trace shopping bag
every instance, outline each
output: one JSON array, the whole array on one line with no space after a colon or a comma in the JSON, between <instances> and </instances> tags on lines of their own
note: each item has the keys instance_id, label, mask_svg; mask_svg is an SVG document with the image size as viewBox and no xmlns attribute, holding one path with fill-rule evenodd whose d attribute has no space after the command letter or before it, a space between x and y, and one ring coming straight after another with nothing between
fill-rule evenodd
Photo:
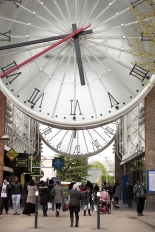
<instances>
[{"instance_id":1,"label":"shopping bag","mask_svg":"<svg viewBox=\"0 0 155 232\"><path fill-rule=\"evenodd\" d=\"M67 204L63 203L62 208L63 212L65 212L69 210L69 204Z\"/></svg>"},{"instance_id":2,"label":"shopping bag","mask_svg":"<svg viewBox=\"0 0 155 232\"><path fill-rule=\"evenodd\" d=\"M50 202L48 202L48 209L51 209L52 207L52 203Z\"/></svg>"}]
</instances>

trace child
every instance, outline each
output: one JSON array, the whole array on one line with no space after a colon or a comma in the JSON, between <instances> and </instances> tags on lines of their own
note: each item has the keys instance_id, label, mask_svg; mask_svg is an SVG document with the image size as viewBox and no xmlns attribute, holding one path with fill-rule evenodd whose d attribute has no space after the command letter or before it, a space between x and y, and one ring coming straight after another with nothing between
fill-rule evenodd
<instances>
[{"instance_id":1,"label":"child","mask_svg":"<svg viewBox=\"0 0 155 232\"><path fill-rule=\"evenodd\" d=\"M83 194L83 200L82 204L84 209L84 216L86 216L86 211L88 207L88 215L91 216L90 212L91 204L90 206L91 198L90 189L88 188L86 188L86 190Z\"/></svg>"}]
</instances>

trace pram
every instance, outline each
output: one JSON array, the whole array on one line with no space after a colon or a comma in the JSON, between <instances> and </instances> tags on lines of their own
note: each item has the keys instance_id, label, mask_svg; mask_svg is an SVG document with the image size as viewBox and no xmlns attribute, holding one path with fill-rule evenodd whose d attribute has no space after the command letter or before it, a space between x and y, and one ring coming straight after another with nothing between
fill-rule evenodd
<instances>
[{"instance_id":1,"label":"pram","mask_svg":"<svg viewBox=\"0 0 155 232\"><path fill-rule=\"evenodd\" d=\"M101 190L100 197L100 212L102 212L102 214L107 212L109 215L111 212L111 205L110 196L108 192L109 191L104 190L102 192Z\"/></svg>"}]
</instances>

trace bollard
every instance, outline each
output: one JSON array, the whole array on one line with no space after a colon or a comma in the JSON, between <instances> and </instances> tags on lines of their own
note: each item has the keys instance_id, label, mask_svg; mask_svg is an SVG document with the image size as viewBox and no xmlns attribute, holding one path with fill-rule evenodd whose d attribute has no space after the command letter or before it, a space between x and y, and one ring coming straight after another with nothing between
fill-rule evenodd
<instances>
[{"instance_id":1,"label":"bollard","mask_svg":"<svg viewBox=\"0 0 155 232\"><path fill-rule=\"evenodd\" d=\"M100 192L97 192L97 229L100 229Z\"/></svg>"},{"instance_id":2,"label":"bollard","mask_svg":"<svg viewBox=\"0 0 155 232\"><path fill-rule=\"evenodd\" d=\"M39 191L36 191L35 194L35 223L34 228L37 228L38 214L38 199Z\"/></svg>"}]
</instances>

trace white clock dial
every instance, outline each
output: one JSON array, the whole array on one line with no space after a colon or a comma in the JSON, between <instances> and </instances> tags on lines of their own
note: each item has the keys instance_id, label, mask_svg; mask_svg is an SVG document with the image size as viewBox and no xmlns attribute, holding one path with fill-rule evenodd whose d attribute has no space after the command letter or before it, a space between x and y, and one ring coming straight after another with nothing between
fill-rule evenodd
<instances>
[{"instance_id":1,"label":"white clock dial","mask_svg":"<svg viewBox=\"0 0 155 232\"><path fill-rule=\"evenodd\" d=\"M127 0L117 1L99 0L22 0L20 1L5 1L0 7L0 57L1 75L0 88L9 99L19 108L24 112L44 124L63 129L87 129L101 126L116 120L136 106L146 95L150 90L154 84L155 78L152 74L141 68L133 65L135 58L130 52L130 48L128 44L127 37L133 39L137 36L132 24L138 26L137 20L130 10L131 1ZM28 63L7 75L6 72L12 68L20 67L18 65L37 54L57 41L46 40L50 37L58 36L63 38L88 24L89 22L91 26L79 34L66 41L58 46ZM45 42L32 44L31 41L45 39ZM25 46L18 46L22 42L30 42ZM18 44L11 49L9 45Z\"/></svg>"},{"instance_id":2,"label":"white clock dial","mask_svg":"<svg viewBox=\"0 0 155 232\"><path fill-rule=\"evenodd\" d=\"M47 146L58 154L60 155L72 157L76 156L77 157L90 157L100 153L106 149L114 140L118 125L118 121L115 122L98 128L85 130L65 130L53 128L49 126L39 124L40 137Z\"/></svg>"}]
</instances>

